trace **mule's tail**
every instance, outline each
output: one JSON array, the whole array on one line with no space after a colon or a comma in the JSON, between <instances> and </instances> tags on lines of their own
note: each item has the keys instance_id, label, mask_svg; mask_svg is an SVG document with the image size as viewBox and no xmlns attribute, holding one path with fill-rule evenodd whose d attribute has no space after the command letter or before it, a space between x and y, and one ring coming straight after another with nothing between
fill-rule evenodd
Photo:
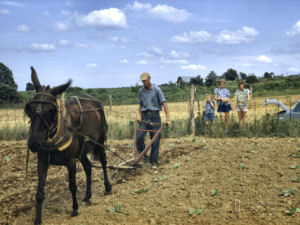
<instances>
[{"instance_id":1,"label":"mule's tail","mask_svg":"<svg viewBox=\"0 0 300 225\"><path fill-rule=\"evenodd\" d=\"M95 149L94 147L93 153L95 158L99 159L99 155L101 157L102 154L105 153L105 142L107 138L108 125L106 119L105 113L102 104L99 102L97 102L97 111L99 112L101 121L100 122L100 136L98 140L96 140L97 142L101 144L101 146L98 145Z\"/></svg>"}]
</instances>

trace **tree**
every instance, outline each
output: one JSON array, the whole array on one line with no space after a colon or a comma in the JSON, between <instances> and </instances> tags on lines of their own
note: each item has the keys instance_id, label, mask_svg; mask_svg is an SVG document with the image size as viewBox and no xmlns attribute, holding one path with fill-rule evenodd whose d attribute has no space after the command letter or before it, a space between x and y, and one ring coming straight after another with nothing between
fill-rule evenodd
<instances>
[{"instance_id":1,"label":"tree","mask_svg":"<svg viewBox=\"0 0 300 225\"><path fill-rule=\"evenodd\" d=\"M273 72L269 73L270 72L265 72L263 76L264 79L271 79L275 77L274 73Z\"/></svg>"},{"instance_id":2,"label":"tree","mask_svg":"<svg viewBox=\"0 0 300 225\"><path fill-rule=\"evenodd\" d=\"M140 86L137 82L135 86L131 86L131 92L136 93L138 93L140 88L142 87Z\"/></svg>"},{"instance_id":3,"label":"tree","mask_svg":"<svg viewBox=\"0 0 300 225\"><path fill-rule=\"evenodd\" d=\"M237 71L231 68L229 68L223 75L226 80L231 80L233 81L238 79L238 75Z\"/></svg>"},{"instance_id":4,"label":"tree","mask_svg":"<svg viewBox=\"0 0 300 225\"><path fill-rule=\"evenodd\" d=\"M259 81L256 75L255 74L251 74L247 76L246 81L248 84L253 84L258 82Z\"/></svg>"},{"instance_id":5,"label":"tree","mask_svg":"<svg viewBox=\"0 0 300 225\"><path fill-rule=\"evenodd\" d=\"M21 102L22 99L20 95L16 90L16 89L11 87L6 84L0 84L0 105L2 104L13 103L17 103Z\"/></svg>"},{"instance_id":6,"label":"tree","mask_svg":"<svg viewBox=\"0 0 300 225\"><path fill-rule=\"evenodd\" d=\"M27 82L29 83L26 83L26 91L30 91L35 90L34 86L31 82Z\"/></svg>"},{"instance_id":7,"label":"tree","mask_svg":"<svg viewBox=\"0 0 300 225\"><path fill-rule=\"evenodd\" d=\"M191 78L190 83L196 85L203 85L203 77L202 79L200 75L199 75L193 78Z\"/></svg>"},{"instance_id":8,"label":"tree","mask_svg":"<svg viewBox=\"0 0 300 225\"><path fill-rule=\"evenodd\" d=\"M247 74L242 72L239 73L241 80L246 80L247 76Z\"/></svg>"},{"instance_id":9,"label":"tree","mask_svg":"<svg viewBox=\"0 0 300 225\"><path fill-rule=\"evenodd\" d=\"M1 84L3 85L7 85L12 88L16 90L17 89L17 85L14 80L12 72L9 68L2 63L0 61L0 86Z\"/></svg>"},{"instance_id":10,"label":"tree","mask_svg":"<svg viewBox=\"0 0 300 225\"><path fill-rule=\"evenodd\" d=\"M214 86L217 84L218 77L216 73L214 71L210 71L210 72L207 76L205 80L205 85L209 87Z\"/></svg>"}]
</instances>

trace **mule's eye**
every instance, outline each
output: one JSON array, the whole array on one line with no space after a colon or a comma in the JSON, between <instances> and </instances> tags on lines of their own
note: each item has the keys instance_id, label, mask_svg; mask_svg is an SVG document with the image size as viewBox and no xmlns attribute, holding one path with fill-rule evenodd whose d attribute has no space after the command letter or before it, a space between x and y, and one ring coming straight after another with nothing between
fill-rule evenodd
<instances>
[{"instance_id":1,"label":"mule's eye","mask_svg":"<svg viewBox=\"0 0 300 225\"><path fill-rule=\"evenodd\" d=\"M54 109L52 109L48 112L52 115L55 115L56 114L56 110Z\"/></svg>"}]
</instances>

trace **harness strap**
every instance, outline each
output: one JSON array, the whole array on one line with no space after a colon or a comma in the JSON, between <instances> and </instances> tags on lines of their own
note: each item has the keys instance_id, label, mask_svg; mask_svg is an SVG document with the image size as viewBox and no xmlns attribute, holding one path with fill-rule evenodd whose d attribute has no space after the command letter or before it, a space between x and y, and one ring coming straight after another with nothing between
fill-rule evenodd
<instances>
[{"instance_id":1,"label":"harness strap","mask_svg":"<svg viewBox=\"0 0 300 225\"><path fill-rule=\"evenodd\" d=\"M56 97L53 95L49 93L46 93L44 88L43 92L36 92L36 95L45 95L50 97L56 100Z\"/></svg>"},{"instance_id":2,"label":"harness strap","mask_svg":"<svg viewBox=\"0 0 300 225\"><path fill-rule=\"evenodd\" d=\"M83 121L83 109L80 101L78 96L73 96L73 98L75 98L77 104L78 104L80 111L80 122L78 126L75 128L78 130L82 127Z\"/></svg>"}]
</instances>

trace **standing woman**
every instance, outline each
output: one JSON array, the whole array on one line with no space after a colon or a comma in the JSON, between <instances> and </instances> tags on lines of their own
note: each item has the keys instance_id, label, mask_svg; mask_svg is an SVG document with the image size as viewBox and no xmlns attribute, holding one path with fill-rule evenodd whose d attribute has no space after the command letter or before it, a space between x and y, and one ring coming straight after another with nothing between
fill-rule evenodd
<instances>
[{"instance_id":1,"label":"standing woman","mask_svg":"<svg viewBox=\"0 0 300 225\"><path fill-rule=\"evenodd\" d=\"M217 102L218 106L218 110L217 110L220 114L220 116L225 128L227 128L229 120L229 114L230 110L232 110L229 100L230 95L230 91L226 88L225 89L226 82L224 79L220 79L222 80L219 80L219 87L214 90L215 98L215 99Z\"/></svg>"},{"instance_id":2,"label":"standing woman","mask_svg":"<svg viewBox=\"0 0 300 225\"><path fill-rule=\"evenodd\" d=\"M239 81L238 86L239 90L238 88L235 93L235 97L231 100L234 101L237 99L236 108L236 110L238 114L240 125L245 124L246 122L246 116L249 106L248 102L250 101L250 90L245 88L245 82L243 81Z\"/></svg>"}]
</instances>

